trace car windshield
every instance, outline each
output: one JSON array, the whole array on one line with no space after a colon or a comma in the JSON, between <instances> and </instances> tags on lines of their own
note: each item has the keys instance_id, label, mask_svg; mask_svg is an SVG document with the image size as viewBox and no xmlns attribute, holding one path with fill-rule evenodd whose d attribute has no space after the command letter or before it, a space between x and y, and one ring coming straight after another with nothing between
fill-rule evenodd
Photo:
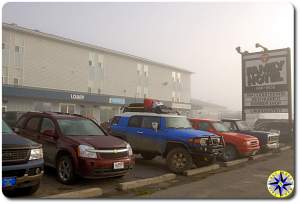
<instances>
[{"instance_id":1,"label":"car windshield","mask_svg":"<svg viewBox=\"0 0 300 204\"><path fill-rule=\"evenodd\" d=\"M223 123L219 122L213 122L212 125L216 131L221 132L229 132L230 131L228 127L226 127Z\"/></svg>"},{"instance_id":2,"label":"car windshield","mask_svg":"<svg viewBox=\"0 0 300 204\"><path fill-rule=\"evenodd\" d=\"M246 122L244 121L236 121L237 127L238 125L239 130L250 130L250 128Z\"/></svg>"},{"instance_id":3,"label":"car windshield","mask_svg":"<svg viewBox=\"0 0 300 204\"><path fill-rule=\"evenodd\" d=\"M105 135L103 131L93 122L91 120L83 119L59 119L57 120L61 131L64 134L62 135L75 136L103 136Z\"/></svg>"},{"instance_id":4,"label":"car windshield","mask_svg":"<svg viewBox=\"0 0 300 204\"><path fill-rule=\"evenodd\" d=\"M183 129L192 128L191 124L188 120L187 118L183 117L166 117L166 128L170 128Z\"/></svg>"},{"instance_id":5,"label":"car windshield","mask_svg":"<svg viewBox=\"0 0 300 204\"><path fill-rule=\"evenodd\" d=\"M13 131L12 130L3 120L2 123L2 133L11 134L12 134Z\"/></svg>"}]
</instances>

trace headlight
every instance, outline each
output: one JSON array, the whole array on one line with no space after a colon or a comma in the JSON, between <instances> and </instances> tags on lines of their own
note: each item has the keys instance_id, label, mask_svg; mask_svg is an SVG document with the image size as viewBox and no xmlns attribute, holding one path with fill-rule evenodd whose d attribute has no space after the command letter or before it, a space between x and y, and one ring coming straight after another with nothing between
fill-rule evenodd
<instances>
[{"instance_id":1,"label":"headlight","mask_svg":"<svg viewBox=\"0 0 300 204\"><path fill-rule=\"evenodd\" d=\"M97 158L97 154L96 152L92 152L89 150L95 150L95 148L91 146L85 145L79 145L78 148L78 155L79 157L88 158Z\"/></svg>"},{"instance_id":2,"label":"headlight","mask_svg":"<svg viewBox=\"0 0 300 204\"><path fill-rule=\"evenodd\" d=\"M252 145L251 144L251 141L245 141L244 144L248 146Z\"/></svg>"},{"instance_id":3,"label":"headlight","mask_svg":"<svg viewBox=\"0 0 300 204\"><path fill-rule=\"evenodd\" d=\"M129 156L132 156L133 155L133 151L130 145L130 144L127 143L126 149L127 147Z\"/></svg>"},{"instance_id":4,"label":"headlight","mask_svg":"<svg viewBox=\"0 0 300 204\"><path fill-rule=\"evenodd\" d=\"M193 138L189 139L189 142L193 144L195 144L206 145L207 143L208 138Z\"/></svg>"},{"instance_id":5,"label":"headlight","mask_svg":"<svg viewBox=\"0 0 300 204\"><path fill-rule=\"evenodd\" d=\"M39 149L31 149L30 156L29 160L32 160L43 159L43 152L42 148L37 148Z\"/></svg>"}]
</instances>

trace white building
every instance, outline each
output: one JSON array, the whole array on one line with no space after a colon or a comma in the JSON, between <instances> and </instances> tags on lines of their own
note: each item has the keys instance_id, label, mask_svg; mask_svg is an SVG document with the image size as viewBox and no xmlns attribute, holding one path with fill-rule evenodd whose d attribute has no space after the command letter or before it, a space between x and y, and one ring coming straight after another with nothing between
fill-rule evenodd
<instances>
[{"instance_id":1,"label":"white building","mask_svg":"<svg viewBox=\"0 0 300 204\"><path fill-rule=\"evenodd\" d=\"M3 110L12 111L57 111L81 114L92 117L99 121L106 121L116 113L118 113L122 105L134 102L141 102L144 97L158 99L175 108L184 109L190 109L191 72L180 68L156 62L146 59L65 38L21 27L14 24L2 24L2 58L3 62L2 69Z\"/></svg>"}]
</instances>

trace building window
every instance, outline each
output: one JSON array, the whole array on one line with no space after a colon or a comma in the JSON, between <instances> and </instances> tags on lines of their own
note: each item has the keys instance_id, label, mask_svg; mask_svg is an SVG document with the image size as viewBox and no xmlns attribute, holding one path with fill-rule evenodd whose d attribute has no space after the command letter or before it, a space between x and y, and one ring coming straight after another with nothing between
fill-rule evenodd
<instances>
[{"instance_id":1,"label":"building window","mask_svg":"<svg viewBox=\"0 0 300 204\"><path fill-rule=\"evenodd\" d=\"M176 97L177 101L177 102L181 102L181 94L179 93L177 93L177 99Z\"/></svg>"},{"instance_id":2,"label":"building window","mask_svg":"<svg viewBox=\"0 0 300 204\"><path fill-rule=\"evenodd\" d=\"M23 47L19 46L15 46L15 65L19 67L21 67L23 63Z\"/></svg>"},{"instance_id":3,"label":"building window","mask_svg":"<svg viewBox=\"0 0 300 204\"><path fill-rule=\"evenodd\" d=\"M146 87L144 87L144 98L145 98L149 97L148 88Z\"/></svg>"},{"instance_id":4,"label":"building window","mask_svg":"<svg viewBox=\"0 0 300 204\"><path fill-rule=\"evenodd\" d=\"M177 79L178 83L181 83L181 73L177 73Z\"/></svg>"},{"instance_id":5,"label":"building window","mask_svg":"<svg viewBox=\"0 0 300 204\"><path fill-rule=\"evenodd\" d=\"M136 95L136 97L141 97L141 90L142 90L140 86L137 86Z\"/></svg>"},{"instance_id":6,"label":"building window","mask_svg":"<svg viewBox=\"0 0 300 204\"><path fill-rule=\"evenodd\" d=\"M88 87L88 93L91 93L92 92L92 88L90 87Z\"/></svg>"},{"instance_id":7,"label":"building window","mask_svg":"<svg viewBox=\"0 0 300 204\"><path fill-rule=\"evenodd\" d=\"M92 61L90 59L88 63L90 67L91 65L92 67Z\"/></svg>"},{"instance_id":8,"label":"building window","mask_svg":"<svg viewBox=\"0 0 300 204\"><path fill-rule=\"evenodd\" d=\"M176 72L172 72L172 79L175 83L176 79Z\"/></svg>"},{"instance_id":9,"label":"building window","mask_svg":"<svg viewBox=\"0 0 300 204\"><path fill-rule=\"evenodd\" d=\"M144 65L144 73L145 77L148 77L149 76L149 72L148 65Z\"/></svg>"},{"instance_id":10,"label":"building window","mask_svg":"<svg viewBox=\"0 0 300 204\"><path fill-rule=\"evenodd\" d=\"M8 67L4 67L3 65L2 70L2 83L4 84L8 84Z\"/></svg>"},{"instance_id":11,"label":"building window","mask_svg":"<svg viewBox=\"0 0 300 204\"><path fill-rule=\"evenodd\" d=\"M19 79L18 78L14 78L13 84L17 86L19 85Z\"/></svg>"},{"instance_id":12,"label":"building window","mask_svg":"<svg viewBox=\"0 0 300 204\"><path fill-rule=\"evenodd\" d=\"M137 75L140 76L141 76L142 72L142 65L141 64L137 64Z\"/></svg>"},{"instance_id":13,"label":"building window","mask_svg":"<svg viewBox=\"0 0 300 204\"><path fill-rule=\"evenodd\" d=\"M101 90L100 87L97 91L98 94L101 94Z\"/></svg>"},{"instance_id":14,"label":"building window","mask_svg":"<svg viewBox=\"0 0 300 204\"><path fill-rule=\"evenodd\" d=\"M75 113L75 104L69 104L61 103L59 104L60 110L60 112L64 113L68 113L73 114Z\"/></svg>"},{"instance_id":15,"label":"building window","mask_svg":"<svg viewBox=\"0 0 300 204\"><path fill-rule=\"evenodd\" d=\"M172 91L172 102L176 102L176 95L175 91Z\"/></svg>"},{"instance_id":16,"label":"building window","mask_svg":"<svg viewBox=\"0 0 300 204\"><path fill-rule=\"evenodd\" d=\"M8 66L9 64L9 48L7 44L6 43L2 43L2 62L3 66Z\"/></svg>"}]
</instances>

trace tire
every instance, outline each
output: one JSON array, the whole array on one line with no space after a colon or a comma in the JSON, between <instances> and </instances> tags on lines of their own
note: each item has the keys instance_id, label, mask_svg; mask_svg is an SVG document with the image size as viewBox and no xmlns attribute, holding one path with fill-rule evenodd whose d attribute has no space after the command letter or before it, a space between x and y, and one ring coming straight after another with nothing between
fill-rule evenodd
<instances>
[{"instance_id":1,"label":"tire","mask_svg":"<svg viewBox=\"0 0 300 204\"><path fill-rule=\"evenodd\" d=\"M181 147L176 147L178 148L171 149L168 153L166 159L168 167L172 172L177 173L181 173L186 170L191 168L193 164L192 156L189 153L185 148Z\"/></svg>"},{"instance_id":2,"label":"tire","mask_svg":"<svg viewBox=\"0 0 300 204\"><path fill-rule=\"evenodd\" d=\"M61 155L57 160L57 164L56 168L57 172L57 177L58 181L64 184L71 184L75 182L75 177L74 166L71 157L67 155Z\"/></svg>"},{"instance_id":3,"label":"tire","mask_svg":"<svg viewBox=\"0 0 300 204\"><path fill-rule=\"evenodd\" d=\"M206 162L204 159L200 158L195 158L193 159L194 163L196 166L197 167L199 168L200 167L206 166L212 164L216 161L216 160L215 156L214 158L208 159Z\"/></svg>"},{"instance_id":4,"label":"tire","mask_svg":"<svg viewBox=\"0 0 300 204\"><path fill-rule=\"evenodd\" d=\"M236 149L233 145L228 144L228 145L225 146L225 148L223 156L223 160L226 161L230 161L236 159L238 157L238 153Z\"/></svg>"},{"instance_id":5,"label":"tire","mask_svg":"<svg viewBox=\"0 0 300 204\"><path fill-rule=\"evenodd\" d=\"M153 153L141 153L141 155L143 158L143 159L147 160L151 160L155 158L157 155Z\"/></svg>"}]
</instances>

